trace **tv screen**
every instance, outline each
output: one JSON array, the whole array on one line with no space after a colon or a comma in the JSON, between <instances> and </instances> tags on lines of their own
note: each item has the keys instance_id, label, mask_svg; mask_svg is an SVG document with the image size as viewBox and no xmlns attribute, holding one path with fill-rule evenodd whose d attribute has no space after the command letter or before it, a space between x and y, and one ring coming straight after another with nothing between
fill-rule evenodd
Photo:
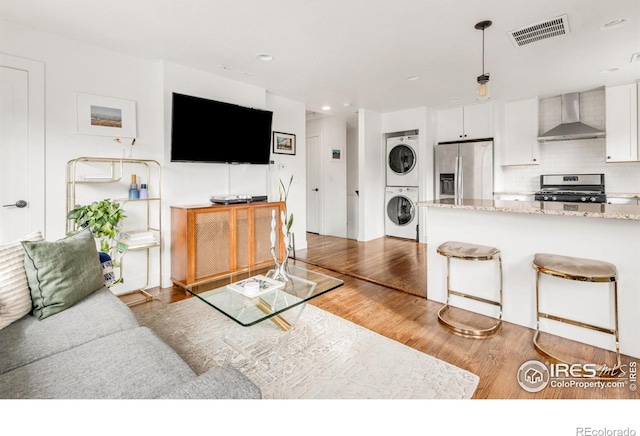
<instances>
[{"instance_id":1,"label":"tv screen","mask_svg":"<svg viewBox=\"0 0 640 436\"><path fill-rule=\"evenodd\" d=\"M173 93L172 106L171 162L247 163L252 164L269 164L272 130L272 112L203 98Z\"/></svg>"}]
</instances>

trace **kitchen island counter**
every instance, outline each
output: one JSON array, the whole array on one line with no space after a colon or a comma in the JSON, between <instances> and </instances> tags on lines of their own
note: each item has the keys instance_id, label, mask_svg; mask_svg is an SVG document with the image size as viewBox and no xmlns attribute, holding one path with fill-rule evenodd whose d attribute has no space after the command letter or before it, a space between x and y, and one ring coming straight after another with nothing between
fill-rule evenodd
<instances>
[{"instance_id":1,"label":"kitchen island counter","mask_svg":"<svg viewBox=\"0 0 640 436\"><path fill-rule=\"evenodd\" d=\"M559 202L494 200L480 199L464 199L456 201L452 198L432 201L420 202L416 205L426 207L475 210L530 214L575 216L599 218L629 220L640 220L640 205L607 204L581 203L567 203Z\"/></svg>"},{"instance_id":2,"label":"kitchen island counter","mask_svg":"<svg viewBox=\"0 0 640 436\"><path fill-rule=\"evenodd\" d=\"M456 202L452 200L438 200L417 203L425 217L427 250L427 298L442 303L446 302L446 259L437 253L437 247L447 241L459 241L496 247L502 252L503 278L503 320L535 329L535 273L532 264L535 253L549 253L607 261L614 264L618 270L620 348L622 353L640 359L640 214L640 205L630 205L511 201L467 199ZM610 326L613 319L613 299L607 284L571 281L543 275L541 285L547 302L558 301L549 310L560 315L570 315L599 325ZM475 295L496 301L499 284L498 266L487 262L452 261L451 289L475 291ZM543 330L561 336L610 350L616 348L610 335L545 320ZM490 316L497 315L476 302L457 298L452 305Z\"/></svg>"}]
</instances>

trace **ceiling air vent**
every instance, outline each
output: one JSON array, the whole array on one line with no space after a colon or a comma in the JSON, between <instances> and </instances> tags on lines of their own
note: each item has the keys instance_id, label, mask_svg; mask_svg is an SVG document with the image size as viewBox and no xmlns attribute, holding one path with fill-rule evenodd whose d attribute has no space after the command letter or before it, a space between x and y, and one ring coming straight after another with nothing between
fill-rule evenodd
<instances>
[{"instance_id":1,"label":"ceiling air vent","mask_svg":"<svg viewBox=\"0 0 640 436\"><path fill-rule=\"evenodd\" d=\"M519 29L508 32L509 37L515 46L519 47L545 39L564 35L570 33L567 14L558 17L527 26Z\"/></svg>"}]
</instances>

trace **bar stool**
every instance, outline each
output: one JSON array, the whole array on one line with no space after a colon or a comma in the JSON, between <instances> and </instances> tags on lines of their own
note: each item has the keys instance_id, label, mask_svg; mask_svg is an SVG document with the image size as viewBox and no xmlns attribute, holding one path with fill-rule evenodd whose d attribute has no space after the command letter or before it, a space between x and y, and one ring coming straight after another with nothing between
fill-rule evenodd
<instances>
[{"instance_id":1,"label":"bar stool","mask_svg":"<svg viewBox=\"0 0 640 436\"><path fill-rule=\"evenodd\" d=\"M447 258L447 297L445 305L438 312L438 318L439 322L452 331L462 336L474 338L483 338L491 335L495 333L501 325L502 311L502 263L500 250L493 247L455 241L449 241L440 245L437 249L437 253ZM473 261L487 261L496 259L499 264L499 276L500 281L499 292L499 301L494 301L451 289L450 282L450 258ZM467 298L475 301L499 307L499 314L496 323L487 328L470 328L453 321L446 320L444 316L450 307L450 299L451 295Z\"/></svg>"},{"instance_id":2,"label":"bar stool","mask_svg":"<svg viewBox=\"0 0 640 436\"><path fill-rule=\"evenodd\" d=\"M613 335L615 337L616 357L617 364L614 368L619 368L621 364L619 345L618 314L617 269L615 265L603 261L544 253L536 253L533 262L533 267L536 271L536 330L533 340L535 348L543 354L562 363L568 363L543 348L539 343L540 329L540 319L544 318ZM540 311L540 300L539 285L541 273L564 279L588 282L613 283L614 311L614 328L606 328L575 320L549 314Z\"/></svg>"}]
</instances>

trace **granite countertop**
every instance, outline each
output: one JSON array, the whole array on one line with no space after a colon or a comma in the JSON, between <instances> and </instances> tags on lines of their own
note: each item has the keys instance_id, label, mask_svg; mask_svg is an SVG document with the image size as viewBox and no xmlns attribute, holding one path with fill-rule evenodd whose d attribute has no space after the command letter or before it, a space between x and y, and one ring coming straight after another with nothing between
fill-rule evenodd
<instances>
[{"instance_id":1,"label":"granite countertop","mask_svg":"<svg viewBox=\"0 0 640 436\"><path fill-rule=\"evenodd\" d=\"M627 198L640 199L640 194L636 193L606 193L607 197L610 198Z\"/></svg>"},{"instance_id":2,"label":"granite countertop","mask_svg":"<svg viewBox=\"0 0 640 436\"><path fill-rule=\"evenodd\" d=\"M574 203L531 201L519 201L472 199L463 199L457 202L453 199L417 202L417 206L444 208L515 213L552 215L580 216L598 218L633 220L640 220L640 205L595 204L591 203Z\"/></svg>"}]
</instances>

